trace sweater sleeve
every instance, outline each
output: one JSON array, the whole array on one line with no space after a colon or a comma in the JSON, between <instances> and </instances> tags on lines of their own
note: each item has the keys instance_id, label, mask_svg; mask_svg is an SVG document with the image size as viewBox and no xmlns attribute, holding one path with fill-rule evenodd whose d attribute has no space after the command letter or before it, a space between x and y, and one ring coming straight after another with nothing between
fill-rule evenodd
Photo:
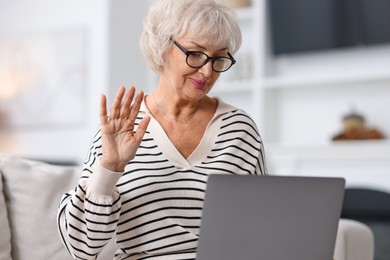
<instances>
[{"instance_id":1,"label":"sweater sleeve","mask_svg":"<svg viewBox=\"0 0 390 260\"><path fill-rule=\"evenodd\" d=\"M265 175L265 176L269 175L266 164L266 160L265 155L264 145L262 141L260 141L259 146L258 161L256 165L256 174L259 175ZM260 134L259 136L260 140L261 140Z\"/></svg>"},{"instance_id":2,"label":"sweater sleeve","mask_svg":"<svg viewBox=\"0 0 390 260\"><path fill-rule=\"evenodd\" d=\"M266 163L266 155L263 141L257 126L255 122L253 120L246 112L242 111L241 112L246 118L241 128L246 130L247 131L243 139L248 138L250 138L246 140L254 146L253 154L257 159L256 165L255 168L255 174L258 175L262 175L266 176L269 175ZM244 123L246 122L247 124Z\"/></svg>"},{"instance_id":3,"label":"sweater sleeve","mask_svg":"<svg viewBox=\"0 0 390 260\"><path fill-rule=\"evenodd\" d=\"M99 164L100 146L99 142L100 138L96 138L90 150L89 159L85 162L83 172L78 184L74 189L63 195L58 211L58 216L57 220L60 234L65 246L74 259L95 259L110 239L114 236L121 209L121 202L120 195L116 188L116 183L123 173L119 172L113 172L103 168Z\"/></svg>"}]
</instances>

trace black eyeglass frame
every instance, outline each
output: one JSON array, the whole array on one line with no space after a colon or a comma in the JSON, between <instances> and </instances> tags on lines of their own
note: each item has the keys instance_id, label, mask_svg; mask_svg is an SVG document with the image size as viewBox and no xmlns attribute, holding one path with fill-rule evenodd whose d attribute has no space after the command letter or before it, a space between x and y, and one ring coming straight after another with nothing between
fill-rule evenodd
<instances>
[{"instance_id":1,"label":"black eyeglass frame","mask_svg":"<svg viewBox=\"0 0 390 260\"><path fill-rule=\"evenodd\" d=\"M172 40L172 41L186 56L186 61L187 65L193 68L198 68L202 67L207 64L211 59L212 63L212 69L216 72L220 72L218 73L224 72L230 69L236 62L236 61L233 57L229 52L227 53L229 57L221 56L215 56L211 57L206 54L206 53L199 51L189 51L187 50L175 40ZM191 54L195 54L193 53L198 53L206 56L207 57L203 64L199 66L193 66L188 63L188 59ZM231 64L230 66L223 70L216 70L214 67L214 62L219 59L222 59L220 58L229 59L230 59L232 63Z\"/></svg>"}]
</instances>

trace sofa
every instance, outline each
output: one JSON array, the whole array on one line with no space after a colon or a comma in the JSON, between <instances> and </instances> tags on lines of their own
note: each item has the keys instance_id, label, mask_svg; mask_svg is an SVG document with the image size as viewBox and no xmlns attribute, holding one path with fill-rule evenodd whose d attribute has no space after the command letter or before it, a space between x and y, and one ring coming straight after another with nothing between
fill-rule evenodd
<instances>
[{"instance_id":1,"label":"sofa","mask_svg":"<svg viewBox=\"0 0 390 260\"><path fill-rule=\"evenodd\" d=\"M57 226L57 210L62 194L75 187L81 172L81 166L56 165L34 160L21 158L8 154L0 154L0 260L44 260L48 259L65 260L71 258L61 241ZM341 219L339 224L334 255L334 260L373 260L374 241L371 229L364 224L353 220ZM116 248L115 243L112 239L97 258L105 260L113 259Z\"/></svg>"}]
</instances>

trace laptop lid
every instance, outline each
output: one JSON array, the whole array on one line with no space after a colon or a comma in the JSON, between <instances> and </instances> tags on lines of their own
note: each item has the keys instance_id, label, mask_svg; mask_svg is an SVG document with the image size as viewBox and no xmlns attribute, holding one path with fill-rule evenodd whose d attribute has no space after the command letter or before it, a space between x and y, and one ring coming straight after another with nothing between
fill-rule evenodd
<instances>
[{"instance_id":1,"label":"laptop lid","mask_svg":"<svg viewBox=\"0 0 390 260\"><path fill-rule=\"evenodd\" d=\"M211 175L208 181L202 218L197 256L196 260L287 260L331 260L333 256L338 225L342 206L345 184L345 180L341 178L266 176Z\"/></svg>"}]
</instances>

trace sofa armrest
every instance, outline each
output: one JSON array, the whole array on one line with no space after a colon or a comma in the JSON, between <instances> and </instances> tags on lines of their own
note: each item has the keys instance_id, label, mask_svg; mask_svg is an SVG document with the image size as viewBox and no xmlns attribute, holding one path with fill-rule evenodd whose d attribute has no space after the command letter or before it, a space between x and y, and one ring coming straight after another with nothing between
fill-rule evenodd
<instances>
[{"instance_id":1,"label":"sofa armrest","mask_svg":"<svg viewBox=\"0 0 390 260\"><path fill-rule=\"evenodd\" d=\"M374 260L374 238L372 230L365 224L354 220L346 219L341 219L339 223L335 247L334 256L334 260Z\"/></svg>"}]
</instances>

